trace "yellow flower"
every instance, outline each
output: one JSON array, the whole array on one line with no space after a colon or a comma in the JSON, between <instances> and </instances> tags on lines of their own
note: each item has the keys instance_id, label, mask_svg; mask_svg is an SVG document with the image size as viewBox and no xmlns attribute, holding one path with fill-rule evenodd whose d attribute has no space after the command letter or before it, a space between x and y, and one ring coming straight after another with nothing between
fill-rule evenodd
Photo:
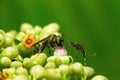
<instances>
[{"instance_id":1,"label":"yellow flower","mask_svg":"<svg viewBox=\"0 0 120 80\"><path fill-rule=\"evenodd\" d=\"M34 36L32 35L26 35L24 39L23 38L23 43L25 47L29 48L33 47L32 46L35 42L36 41Z\"/></svg>"}]
</instances>

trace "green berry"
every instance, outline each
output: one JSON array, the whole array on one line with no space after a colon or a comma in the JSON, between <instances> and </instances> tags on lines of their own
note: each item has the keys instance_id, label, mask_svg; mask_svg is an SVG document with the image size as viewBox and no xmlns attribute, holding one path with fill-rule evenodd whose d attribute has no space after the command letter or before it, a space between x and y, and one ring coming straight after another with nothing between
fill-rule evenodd
<instances>
[{"instance_id":1,"label":"green berry","mask_svg":"<svg viewBox=\"0 0 120 80\"><path fill-rule=\"evenodd\" d=\"M93 68L84 66L83 69L84 67L84 74L86 77L90 77L91 76L95 73Z\"/></svg>"},{"instance_id":2,"label":"green berry","mask_svg":"<svg viewBox=\"0 0 120 80\"><path fill-rule=\"evenodd\" d=\"M44 53L38 53L38 54L31 56L30 60L31 60L34 65L38 64L43 65L46 63L47 59L47 55Z\"/></svg>"},{"instance_id":3,"label":"green berry","mask_svg":"<svg viewBox=\"0 0 120 80\"><path fill-rule=\"evenodd\" d=\"M21 55L19 55L14 59L17 61L23 62L21 61L23 61L23 57L22 59Z\"/></svg>"},{"instance_id":4,"label":"green berry","mask_svg":"<svg viewBox=\"0 0 120 80\"><path fill-rule=\"evenodd\" d=\"M24 32L20 32L16 35L15 39L19 40L17 41L22 41L24 39L25 35L25 33Z\"/></svg>"},{"instance_id":5,"label":"green berry","mask_svg":"<svg viewBox=\"0 0 120 80\"><path fill-rule=\"evenodd\" d=\"M56 23L52 23L50 24L49 24L42 29L41 34L51 34L58 31L59 29L59 25Z\"/></svg>"},{"instance_id":6,"label":"green berry","mask_svg":"<svg viewBox=\"0 0 120 80\"><path fill-rule=\"evenodd\" d=\"M69 70L69 66L67 65L63 65L65 64L59 66L59 67L61 74L64 74L62 75L67 74L68 74Z\"/></svg>"},{"instance_id":7,"label":"green berry","mask_svg":"<svg viewBox=\"0 0 120 80\"><path fill-rule=\"evenodd\" d=\"M5 39L5 32L4 31L0 29L0 48L4 45Z\"/></svg>"},{"instance_id":8,"label":"green berry","mask_svg":"<svg viewBox=\"0 0 120 80\"><path fill-rule=\"evenodd\" d=\"M46 63L47 59L47 55L44 53L37 53L39 54L38 57L38 62L40 65L44 65Z\"/></svg>"},{"instance_id":9,"label":"green berry","mask_svg":"<svg viewBox=\"0 0 120 80\"><path fill-rule=\"evenodd\" d=\"M84 73L84 69L82 64L78 62L74 62L76 63L70 65L70 69L74 74L83 75Z\"/></svg>"},{"instance_id":10,"label":"green berry","mask_svg":"<svg viewBox=\"0 0 120 80\"><path fill-rule=\"evenodd\" d=\"M33 66L32 61L31 62L30 58L24 58L23 62L23 66L28 69Z\"/></svg>"},{"instance_id":11,"label":"green berry","mask_svg":"<svg viewBox=\"0 0 120 80\"><path fill-rule=\"evenodd\" d=\"M108 80L107 77L106 77L102 75L97 75L90 80Z\"/></svg>"},{"instance_id":12,"label":"green berry","mask_svg":"<svg viewBox=\"0 0 120 80\"><path fill-rule=\"evenodd\" d=\"M47 58L47 62L53 62L54 64L54 58L55 60L56 56L51 56Z\"/></svg>"},{"instance_id":13,"label":"green berry","mask_svg":"<svg viewBox=\"0 0 120 80\"><path fill-rule=\"evenodd\" d=\"M28 80L28 77L24 75L14 75L13 80Z\"/></svg>"},{"instance_id":14,"label":"green berry","mask_svg":"<svg viewBox=\"0 0 120 80\"><path fill-rule=\"evenodd\" d=\"M61 75L59 71L60 70L54 69L46 69L45 74L45 76L46 80L60 80L61 79Z\"/></svg>"},{"instance_id":15,"label":"green berry","mask_svg":"<svg viewBox=\"0 0 120 80\"><path fill-rule=\"evenodd\" d=\"M15 47L8 47L6 48L2 51L2 53L3 55L11 59L11 60L18 56L18 49Z\"/></svg>"},{"instance_id":16,"label":"green berry","mask_svg":"<svg viewBox=\"0 0 120 80\"><path fill-rule=\"evenodd\" d=\"M38 54L31 56L30 60L33 65L37 65L38 63L38 61L39 57L38 59Z\"/></svg>"},{"instance_id":17,"label":"green berry","mask_svg":"<svg viewBox=\"0 0 120 80\"><path fill-rule=\"evenodd\" d=\"M35 35L35 31L33 29L31 30L26 30L26 34L31 35Z\"/></svg>"},{"instance_id":18,"label":"green berry","mask_svg":"<svg viewBox=\"0 0 120 80\"><path fill-rule=\"evenodd\" d=\"M22 67L22 63L19 61L13 61L10 66L10 67L19 68L17 67Z\"/></svg>"},{"instance_id":19,"label":"green berry","mask_svg":"<svg viewBox=\"0 0 120 80\"><path fill-rule=\"evenodd\" d=\"M40 35L42 28L39 26L35 26L34 29L36 35Z\"/></svg>"},{"instance_id":20,"label":"green berry","mask_svg":"<svg viewBox=\"0 0 120 80\"><path fill-rule=\"evenodd\" d=\"M55 63L51 62L49 62L45 65L45 69L49 69L54 68L56 67Z\"/></svg>"},{"instance_id":21,"label":"green berry","mask_svg":"<svg viewBox=\"0 0 120 80\"><path fill-rule=\"evenodd\" d=\"M70 60L69 56L63 56L61 57L60 57L62 61L62 65L63 64L69 65L70 61Z\"/></svg>"},{"instance_id":22,"label":"green berry","mask_svg":"<svg viewBox=\"0 0 120 80\"><path fill-rule=\"evenodd\" d=\"M18 67L15 72L17 75L24 75L28 76L28 72L26 68L20 67Z\"/></svg>"},{"instance_id":23,"label":"green berry","mask_svg":"<svg viewBox=\"0 0 120 80\"><path fill-rule=\"evenodd\" d=\"M11 38L13 41L17 33L15 30L12 30L8 32L4 35L11 37Z\"/></svg>"},{"instance_id":24,"label":"green berry","mask_svg":"<svg viewBox=\"0 0 120 80\"><path fill-rule=\"evenodd\" d=\"M4 73L6 73L10 75L14 75L15 73L15 68L5 68L1 71Z\"/></svg>"},{"instance_id":25,"label":"green berry","mask_svg":"<svg viewBox=\"0 0 120 80\"><path fill-rule=\"evenodd\" d=\"M40 35L35 35L35 39L37 43L40 39Z\"/></svg>"},{"instance_id":26,"label":"green berry","mask_svg":"<svg viewBox=\"0 0 120 80\"><path fill-rule=\"evenodd\" d=\"M20 31L26 33L27 30L32 30L33 28L31 24L27 23L23 23L20 28Z\"/></svg>"},{"instance_id":27,"label":"green berry","mask_svg":"<svg viewBox=\"0 0 120 80\"><path fill-rule=\"evenodd\" d=\"M38 79L39 78L43 78L44 74L44 68L40 65L34 65L36 66L32 66L30 70L30 74L35 78Z\"/></svg>"},{"instance_id":28,"label":"green berry","mask_svg":"<svg viewBox=\"0 0 120 80\"><path fill-rule=\"evenodd\" d=\"M19 51L21 57L22 55L23 59L25 57L30 57L33 53L33 48L28 48L24 46L22 42L18 44L17 47Z\"/></svg>"},{"instance_id":29,"label":"green berry","mask_svg":"<svg viewBox=\"0 0 120 80\"><path fill-rule=\"evenodd\" d=\"M58 67L59 67L60 64L61 66L62 62L61 58L56 56L54 60L54 62L57 68Z\"/></svg>"},{"instance_id":30,"label":"green berry","mask_svg":"<svg viewBox=\"0 0 120 80\"><path fill-rule=\"evenodd\" d=\"M12 46L14 41L13 40L10 36L6 36L5 40L5 44L4 47Z\"/></svg>"},{"instance_id":31,"label":"green berry","mask_svg":"<svg viewBox=\"0 0 120 80\"><path fill-rule=\"evenodd\" d=\"M11 60L7 57L1 57L0 60L0 66L7 67L9 67L11 63Z\"/></svg>"}]
</instances>

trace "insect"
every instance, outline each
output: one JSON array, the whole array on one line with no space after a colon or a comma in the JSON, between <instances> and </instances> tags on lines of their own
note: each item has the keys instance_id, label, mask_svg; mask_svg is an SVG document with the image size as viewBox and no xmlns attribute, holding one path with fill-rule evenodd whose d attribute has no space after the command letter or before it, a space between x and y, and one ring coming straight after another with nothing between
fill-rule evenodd
<instances>
[{"instance_id":1,"label":"insect","mask_svg":"<svg viewBox=\"0 0 120 80\"><path fill-rule=\"evenodd\" d=\"M56 48L54 47L61 46L62 48L63 44L63 40L64 42L63 37L64 36L52 34L48 36L49 37L44 38L41 40L32 45L33 46L35 47L34 50L35 53L41 53L47 46L49 50L49 53L51 53L50 50L51 52L51 48Z\"/></svg>"},{"instance_id":2,"label":"insect","mask_svg":"<svg viewBox=\"0 0 120 80\"><path fill-rule=\"evenodd\" d=\"M78 43L70 42L71 46L72 46L77 50L82 52L84 59L85 62L87 58L85 50L82 45Z\"/></svg>"},{"instance_id":3,"label":"insect","mask_svg":"<svg viewBox=\"0 0 120 80\"><path fill-rule=\"evenodd\" d=\"M4 80L10 76L6 73L0 73L0 80Z\"/></svg>"}]
</instances>

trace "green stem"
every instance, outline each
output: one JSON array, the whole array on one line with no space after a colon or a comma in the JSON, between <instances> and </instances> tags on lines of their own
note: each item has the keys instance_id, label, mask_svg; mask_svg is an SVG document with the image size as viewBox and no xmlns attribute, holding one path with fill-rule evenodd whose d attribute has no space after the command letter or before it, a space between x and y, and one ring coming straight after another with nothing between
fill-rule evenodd
<instances>
[{"instance_id":1,"label":"green stem","mask_svg":"<svg viewBox=\"0 0 120 80\"><path fill-rule=\"evenodd\" d=\"M85 80L87 79L83 77L82 79L81 77L81 80Z\"/></svg>"},{"instance_id":2,"label":"green stem","mask_svg":"<svg viewBox=\"0 0 120 80\"><path fill-rule=\"evenodd\" d=\"M66 75L63 75L62 80L67 80L67 79Z\"/></svg>"},{"instance_id":3,"label":"green stem","mask_svg":"<svg viewBox=\"0 0 120 80\"><path fill-rule=\"evenodd\" d=\"M37 80L37 78L35 77L33 77L33 80Z\"/></svg>"},{"instance_id":4,"label":"green stem","mask_svg":"<svg viewBox=\"0 0 120 80\"><path fill-rule=\"evenodd\" d=\"M81 80L86 80L87 76L81 76Z\"/></svg>"}]
</instances>

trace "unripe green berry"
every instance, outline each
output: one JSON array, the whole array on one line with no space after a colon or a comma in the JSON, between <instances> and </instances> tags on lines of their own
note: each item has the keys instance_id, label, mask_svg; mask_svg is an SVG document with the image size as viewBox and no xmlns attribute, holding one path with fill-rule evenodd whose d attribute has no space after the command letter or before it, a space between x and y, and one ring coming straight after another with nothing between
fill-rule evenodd
<instances>
[{"instance_id":1,"label":"unripe green berry","mask_svg":"<svg viewBox=\"0 0 120 80\"><path fill-rule=\"evenodd\" d=\"M50 34L45 33L43 34L42 34L39 36L40 40L41 40L49 36Z\"/></svg>"},{"instance_id":2,"label":"unripe green berry","mask_svg":"<svg viewBox=\"0 0 120 80\"><path fill-rule=\"evenodd\" d=\"M31 56L30 60L33 65L37 65L38 63L38 54Z\"/></svg>"},{"instance_id":3,"label":"unripe green berry","mask_svg":"<svg viewBox=\"0 0 120 80\"><path fill-rule=\"evenodd\" d=\"M31 62L30 58L24 58L23 62L23 66L28 69L33 66L32 61Z\"/></svg>"},{"instance_id":4,"label":"unripe green berry","mask_svg":"<svg viewBox=\"0 0 120 80\"><path fill-rule=\"evenodd\" d=\"M27 23L23 23L20 28L20 31L24 32L25 34L27 30L32 30L33 28L31 24Z\"/></svg>"},{"instance_id":5,"label":"unripe green berry","mask_svg":"<svg viewBox=\"0 0 120 80\"><path fill-rule=\"evenodd\" d=\"M84 74L86 77L90 77L91 76L95 73L93 68L84 66L83 69L84 67Z\"/></svg>"},{"instance_id":6,"label":"unripe green berry","mask_svg":"<svg viewBox=\"0 0 120 80\"><path fill-rule=\"evenodd\" d=\"M4 47L12 46L14 41L13 40L10 36L6 36L5 40L5 44Z\"/></svg>"},{"instance_id":7,"label":"unripe green berry","mask_svg":"<svg viewBox=\"0 0 120 80\"><path fill-rule=\"evenodd\" d=\"M64 56L60 57L62 61L62 65L63 64L69 65L70 61L69 56Z\"/></svg>"},{"instance_id":8,"label":"unripe green berry","mask_svg":"<svg viewBox=\"0 0 120 80\"><path fill-rule=\"evenodd\" d=\"M4 45L5 39L5 32L4 31L0 29L0 48Z\"/></svg>"},{"instance_id":9,"label":"unripe green berry","mask_svg":"<svg viewBox=\"0 0 120 80\"><path fill-rule=\"evenodd\" d=\"M55 63L51 62L49 62L45 65L45 69L49 69L54 68L56 67Z\"/></svg>"},{"instance_id":10,"label":"unripe green berry","mask_svg":"<svg viewBox=\"0 0 120 80\"><path fill-rule=\"evenodd\" d=\"M59 25L56 23L52 23L50 24L49 24L42 29L41 34L51 34L58 31L59 29Z\"/></svg>"},{"instance_id":11,"label":"unripe green berry","mask_svg":"<svg viewBox=\"0 0 120 80\"><path fill-rule=\"evenodd\" d=\"M37 53L39 54L38 57L38 62L40 65L44 65L46 63L47 59L47 55L44 53Z\"/></svg>"},{"instance_id":12,"label":"unripe green berry","mask_svg":"<svg viewBox=\"0 0 120 80\"><path fill-rule=\"evenodd\" d=\"M22 55L23 59L25 57L30 57L33 53L33 48L28 48L24 46L22 42L18 44L17 47L19 51L21 57Z\"/></svg>"},{"instance_id":13,"label":"unripe green berry","mask_svg":"<svg viewBox=\"0 0 120 80\"><path fill-rule=\"evenodd\" d=\"M39 26L35 26L34 29L36 35L40 35L40 34L42 30L43 29Z\"/></svg>"},{"instance_id":14,"label":"unripe green berry","mask_svg":"<svg viewBox=\"0 0 120 80\"><path fill-rule=\"evenodd\" d=\"M0 60L0 66L7 67L9 67L11 63L11 60L7 57L1 57Z\"/></svg>"},{"instance_id":15,"label":"unripe green berry","mask_svg":"<svg viewBox=\"0 0 120 80\"><path fill-rule=\"evenodd\" d=\"M11 60L18 56L18 49L15 47L8 47L2 51L2 54L7 57L11 59Z\"/></svg>"},{"instance_id":16,"label":"unripe green berry","mask_svg":"<svg viewBox=\"0 0 120 80\"><path fill-rule=\"evenodd\" d=\"M29 35L34 35L35 37L35 31L33 30L26 30L26 34Z\"/></svg>"},{"instance_id":17,"label":"unripe green berry","mask_svg":"<svg viewBox=\"0 0 120 80\"><path fill-rule=\"evenodd\" d=\"M59 67L60 64L61 66L62 62L61 58L56 56L54 60L54 62L57 68L58 67Z\"/></svg>"},{"instance_id":18,"label":"unripe green berry","mask_svg":"<svg viewBox=\"0 0 120 80\"><path fill-rule=\"evenodd\" d=\"M19 68L17 67L22 67L22 63L19 61L13 61L10 66L10 67Z\"/></svg>"},{"instance_id":19,"label":"unripe green berry","mask_svg":"<svg viewBox=\"0 0 120 80\"><path fill-rule=\"evenodd\" d=\"M15 68L5 68L1 71L4 73L6 73L10 75L14 75L15 73Z\"/></svg>"},{"instance_id":20,"label":"unripe green berry","mask_svg":"<svg viewBox=\"0 0 120 80\"><path fill-rule=\"evenodd\" d=\"M12 30L8 32L4 35L11 37L11 38L13 41L17 33L15 30Z\"/></svg>"},{"instance_id":21,"label":"unripe green berry","mask_svg":"<svg viewBox=\"0 0 120 80\"><path fill-rule=\"evenodd\" d=\"M24 75L14 75L13 80L28 80L28 77Z\"/></svg>"},{"instance_id":22,"label":"unripe green berry","mask_svg":"<svg viewBox=\"0 0 120 80\"><path fill-rule=\"evenodd\" d=\"M47 55L44 53L38 53L38 54L31 56L30 60L32 61L32 64L36 65L37 64L44 65L46 63L47 59Z\"/></svg>"},{"instance_id":23,"label":"unripe green berry","mask_svg":"<svg viewBox=\"0 0 120 80\"><path fill-rule=\"evenodd\" d=\"M24 75L28 76L28 72L26 68L20 67L18 67L15 72L17 75Z\"/></svg>"},{"instance_id":24,"label":"unripe green berry","mask_svg":"<svg viewBox=\"0 0 120 80\"><path fill-rule=\"evenodd\" d=\"M67 77L68 79L69 70L69 66L67 65L60 65L59 68L62 78L62 80L68 80Z\"/></svg>"},{"instance_id":25,"label":"unripe green berry","mask_svg":"<svg viewBox=\"0 0 120 80\"><path fill-rule=\"evenodd\" d=\"M55 60L56 56L51 56L47 58L47 62L53 62L54 64L54 58Z\"/></svg>"},{"instance_id":26,"label":"unripe green berry","mask_svg":"<svg viewBox=\"0 0 120 80\"><path fill-rule=\"evenodd\" d=\"M70 65L70 70L75 74L81 75L81 77L84 73L84 69L82 64L78 62L74 62L76 63Z\"/></svg>"},{"instance_id":27,"label":"unripe green berry","mask_svg":"<svg viewBox=\"0 0 120 80\"><path fill-rule=\"evenodd\" d=\"M97 75L90 80L108 80L107 77L106 77L102 75Z\"/></svg>"},{"instance_id":28,"label":"unripe green berry","mask_svg":"<svg viewBox=\"0 0 120 80\"><path fill-rule=\"evenodd\" d=\"M34 65L36 66L32 66L30 70L30 74L35 78L38 79L39 78L43 78L44 74L44 68L40 65Z\"/></svg>"},{"instance_id":29,"label":"unripe green berry","mask_svg":"<svg viewBox=\"0 0 120 80\"><path fill-rule=\"evenodd\" d=\"M15 39L19 40L17 41L22 41L24 39L25 35L25 33L24 32L20 32L16 35Z\"/></svg>"},{"instance_id":30,"label":"unripe green berry","mask_svg":"<svg viewBox=\"0 0 120 80\"><path fill-rule=\"evenodd\" d=\"M62 75L66 75L66 77L69 72L69 66L67 65L60 65L59 68Z\"/></svg>"},{"instance_id":31,"label":"unripe green berry","mask_svg":"<svg viewBox=\"0 0 120 80\"><path fill-rule=\"evenodd\" d=\"M37 43L40 39L40 35L35 35L35 39Z\"/></svg>"},{"instance_id":32,"label":"unripe green berry","mask_svg":"<svg viewBox=\"0 0 120 80\"><path fill-rule=\"evenodd\" d=\"M61 75L59 71L60 70L54 69L46 69L45 74L45 79L48 80L61 80Z\"/></svg>"},{"instance_id":33,"label":"unripe green berry","mask_svg":"<svg viewBox=\"0 0 120 80\"><path fill-rule=\"evenodd\" d=\"M19 55L14 59L17 61L23 62L21 61L23 61L23 57L22 59L21 55Z\"/></svg>"}]
</instances>

